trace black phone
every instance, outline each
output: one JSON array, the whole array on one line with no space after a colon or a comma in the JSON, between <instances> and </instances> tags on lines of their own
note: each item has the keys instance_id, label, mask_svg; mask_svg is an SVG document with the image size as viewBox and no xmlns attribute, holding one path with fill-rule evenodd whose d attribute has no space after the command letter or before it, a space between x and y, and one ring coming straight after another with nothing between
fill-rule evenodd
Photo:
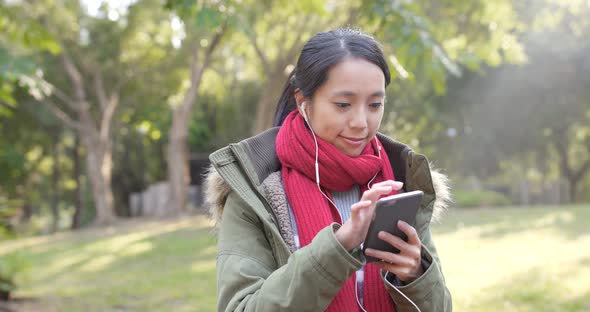
<instances>
[{"instance_id":1,"label":"black phone","mask_svg":"<svg viewBox=\"0 0 590 312\"><path fill-rule=\"evenodd\" d=\"M379 238L377 234L381 231L385 231L403 239L405 241L407 241L407 237L397 226L398 221L401 220L415 227L415 221L417 212L424 194L418 190L393 195L382 198L377 201L375 211L374 217L369 227L367 235L363 244L363 252L368 248L395 253L399 253L399 250ZM367 263L371 262L380 261L380 259L366 256Z\"/></svg>"}]
</instances>

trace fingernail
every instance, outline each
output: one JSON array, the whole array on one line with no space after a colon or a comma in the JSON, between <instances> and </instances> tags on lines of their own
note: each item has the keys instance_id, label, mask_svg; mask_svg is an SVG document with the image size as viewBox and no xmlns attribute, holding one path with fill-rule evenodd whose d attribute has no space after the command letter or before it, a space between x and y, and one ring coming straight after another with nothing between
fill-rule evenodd
<instances>
[{"instance_id":1,"label":"fingernail","mask_svg":"<svg viewBox=\"0 0 590 312\"><path fill-rule=\"evenodd\" d=\"M394 185L399 187L403 186L404 183L399 181L393 181L393 183Z\"/></svg>"}]
</instances>

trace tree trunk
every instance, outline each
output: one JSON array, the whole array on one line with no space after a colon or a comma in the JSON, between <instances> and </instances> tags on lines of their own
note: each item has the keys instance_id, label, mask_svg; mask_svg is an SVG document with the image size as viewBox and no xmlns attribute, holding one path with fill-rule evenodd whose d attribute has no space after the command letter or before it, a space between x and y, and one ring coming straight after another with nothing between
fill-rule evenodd
<instances>
[{"instance_id":1,"label":"tree trunk","mask_svg":"<svg viewBox=\"0 0 590 312\"><path fill-rule=\"evenodd\" d=\"M189 114L179 107L173 111L173 120L171 130L169 133L169 141L167 150L168 170L168 178L170 190L168 213L172 216L178 216L185 213L186 200L188 187L190 180L188 168L188 150L187 143Z\"/></svg>"},{"instance_id":2,"label":"tree trunk","mask_svg":"<svg viewBox=\"0 0 590 312\"><path fill-rule=\"evenodd\" d=\"M574 177L568 177L569 185L569 203L573 203L577 202L577 190L578 180Z\"/></svg>"},{"instance_id":3,"label":"tree trunk","mask_svg":"<svg viewBox=\"0 0 590 312\"><path fill-rule=\"evenodd\" d=\"M59 217L59 202L60 198L59 193L60 192L59 185L60 176L59 161L59 152L58 148L59 140L59 135L57 135L56 140L53 145L52 150L53 161L52 186L52 193L51 208L52 216L51 233L58 231Z\"/></svg>"},{"instance_id":4,"label":"tree trunk","mask_svg":"<svg viewBox=\"0 0 590 312\"><path fill-rule=\"evenodd\" d=\"M31 218L33 213L31 203L27 200L25 198L25 201L22 206L23 212L20 222L23 223L27 223L29 222Z\"/></svg>"},{"instance_id":5,"label":"tree trunk","mask_svg":"<svg viewBox=\"0 0 590 312\"><path fill-rule=\"evenodd\" d=\"M569 184L569 198L567 199L567 203L571 203L573 200L572 194L575 194L575 190L572 184L572 179L574 179L574 175L571 169L568 156L569 144L569 139L567 136L567 128L560 129L553 129L554 134L554 138L553 142L555 146L558 156L559 160L559 168L562 176L566 178Z\"/></svg>"},{"instance_id":6,"label":"tree trunk","mask_svg":"<svg viewBox=\"0 0 590 312\"><path fill-rule=\"evenodd\" d=\"M576 170L568 158L568 153L570 146L570 139L568 136L568 129L566 126L565 128L554 130L554 138L553 142L559 158L559 166L561 173L567 180L569 184L569 194L568 202L573 203L577 201L577 190L579 182L582 181L587 172L590 171L590 159L588 159ZM588 150L590 153L590 145L588 145Z\"/></svg>"},{"instance_id":7,"label":"tree trunk","mask_svg":"<svg viewBox=\"0 0 590 312\"><path fill-rule=\"evenodd\" d=\"M80 228L81 216L83 209L84 200L83 199L83 192L81 182L81 170L80 147L80 141L79 136L76 132L75 139L72 158L73 158L73 170L74 180L76 181L75 196L75 210L74 214L72 218L71 229L75 230Z\"/></svg>"},{"instance_id":8,"label":"tree trunk","mask_svg":"<svg viewBox=\"0 0 590 312\"><path fill-rule=\"evenodd\" d=\"M283 66L278 66L282 69L275 70L273 74L268 76L262 91L262 93L257 105L256 118L253 130L253 134L259 133L273 126L274 118L279 98L283 90L287 77L283 72L284 68Z\"/></svg>"},{"instance_id":9,"label":"tree trunk","mask_svg":"<svg viewBox=\"0 0 590 312\"><path fill-rule=\"evenodd\" d=\"M169 134L169 139L167 151L168 186L169 190L168 206L167 213L174 217L183 214L185 210L188 186L190 179L188 160L188 131L189 121L193 111L194 106L197 100L198 91L203 74L210 64L212 54L226 31L226 25L223 25L221 29L212 36L211 43L207 48L200 64L199 63L199 45L192 43L191 74L191 83L189 88L185 94L181 104L173 110L173 119Z\"/></svg>"},{"instance_id":10,"label":"tree trunk","mask_svg":"<svg viewBox=\"0 0 590 312\"><path fill-rule=\"evenodd\" d=\"M103 225L111 223L116 218L113 207L113 195L111 187L112 157L112 153L110 145L105 142L97 142L91 145L91 140L85 138L87 153L87 172L91 183L96 212L94 223L96 225Z\"/></svg>"}]
</instances>

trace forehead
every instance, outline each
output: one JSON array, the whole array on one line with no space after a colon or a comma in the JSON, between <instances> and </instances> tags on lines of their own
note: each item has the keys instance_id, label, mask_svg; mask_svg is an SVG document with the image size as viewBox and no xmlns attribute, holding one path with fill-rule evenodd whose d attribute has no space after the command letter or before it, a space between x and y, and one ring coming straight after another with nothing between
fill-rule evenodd
<instances>
[{"instance_id":1,"label":"forehead","mask_svg":"<svg viewBox=\"0 0 590 312\"><path fill-rule=\"evenodd\" d=\"M327 80L318 91L327 92L333 95L370 95L379 92L383 93L385 88L385 78L382 70L376 65L370 62L360 58L347 58L330 69Z\"/></svg>"}]
</instances>

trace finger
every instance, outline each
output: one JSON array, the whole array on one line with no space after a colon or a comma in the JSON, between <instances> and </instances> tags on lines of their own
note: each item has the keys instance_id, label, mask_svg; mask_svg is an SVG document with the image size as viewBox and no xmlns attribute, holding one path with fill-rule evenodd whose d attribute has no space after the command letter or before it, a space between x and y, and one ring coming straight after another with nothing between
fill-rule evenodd
<instances>
[{"instance_id":1,"label":"finger","mask_svg":"<svg viewBox=\"0 0 590 312\"><path fill-rule=\"evenodd\" d=\"M351 208L353 210L359 210L370 206L371 205L371 201L367 200L362 200L352 205Z\"/></svg>"},{"instance_id":2,"label":"finger","mask_svg":"<svg viewBox=\"0 0 590 312\"><path fill-rule=\"evenodd\" d=\"M409 266L411 267L416 264L414 259L402 255L369 248L365 250L365 255L379 259L389 264L399 266Z\"/></svg>"},{"instance_id":3,"label":"finger","mask_svg":"<svg viewBox=\"0 0 590 312\"><path fill-rule=\"evenodd\" d=\"M399 190L403 187L404 183L399 181L391 180L386 180L378 183L375 183L372 187L382 186L387 185L385 186L390 186L395 190Z\"/></svg>"},{"instance_id":4,"label":"finger","mask_svg":"<svg viewBox=\"0 0 590 312\"><path fill-rule=\"evenodd\" d=\"M400 253L412 258L420 258L420 245L415 246L410 244L406 242L402 239L396 236L384 231L380 231L378 234L378 238L397 248L400 252Z\"/></svg>"},{"instance_id":5,"label":"finger","mask_svg":"<svg viewBox=\"0 0 590 312\"><path fill-rule=\"evenodd\" d=\"M407 235L408 239L408 243L414 246L421 246L421 242L417 232L414 227L405 222L401 220L400 220L397 225L399 229Z\"/></svg>"},{"instance_id":6,"label":"finger","mask_svg":"<svg viewBox=\"0 0 590 312\"><path fill-rule=\"evenodd\" d=\"M411 270L409 267L392 264L386 262L382 262L376 261L378 262L373 262L373 264L386 271L388 271L393 274L397 276L401 279L402 278L410 274Z\"/></svg>"},{"instance_id":7,"label":"finger","mask_svg":"<svg viewBox=\"0 0 590 312\"><path fill-rule=\"evenodd\" d=\"M376 202L379 198L382 195L390 193L393 189L393 187L389 185L382 185L380 186L374 186L369 190L368 190L363 193L362 200L369 200L372 202Z\"/></svg>"},{"instance_id":8,"label":"finger","mask_svg":"<svg viewBox=\"0 0 590 312\"><path fill-rule=\"evenodd\" d=\"M356 217L363 209L370 208L370 207L372 203L370 200L363 200L356 203L351 206L351 217Z\"/></svg>"}]
</instances>

